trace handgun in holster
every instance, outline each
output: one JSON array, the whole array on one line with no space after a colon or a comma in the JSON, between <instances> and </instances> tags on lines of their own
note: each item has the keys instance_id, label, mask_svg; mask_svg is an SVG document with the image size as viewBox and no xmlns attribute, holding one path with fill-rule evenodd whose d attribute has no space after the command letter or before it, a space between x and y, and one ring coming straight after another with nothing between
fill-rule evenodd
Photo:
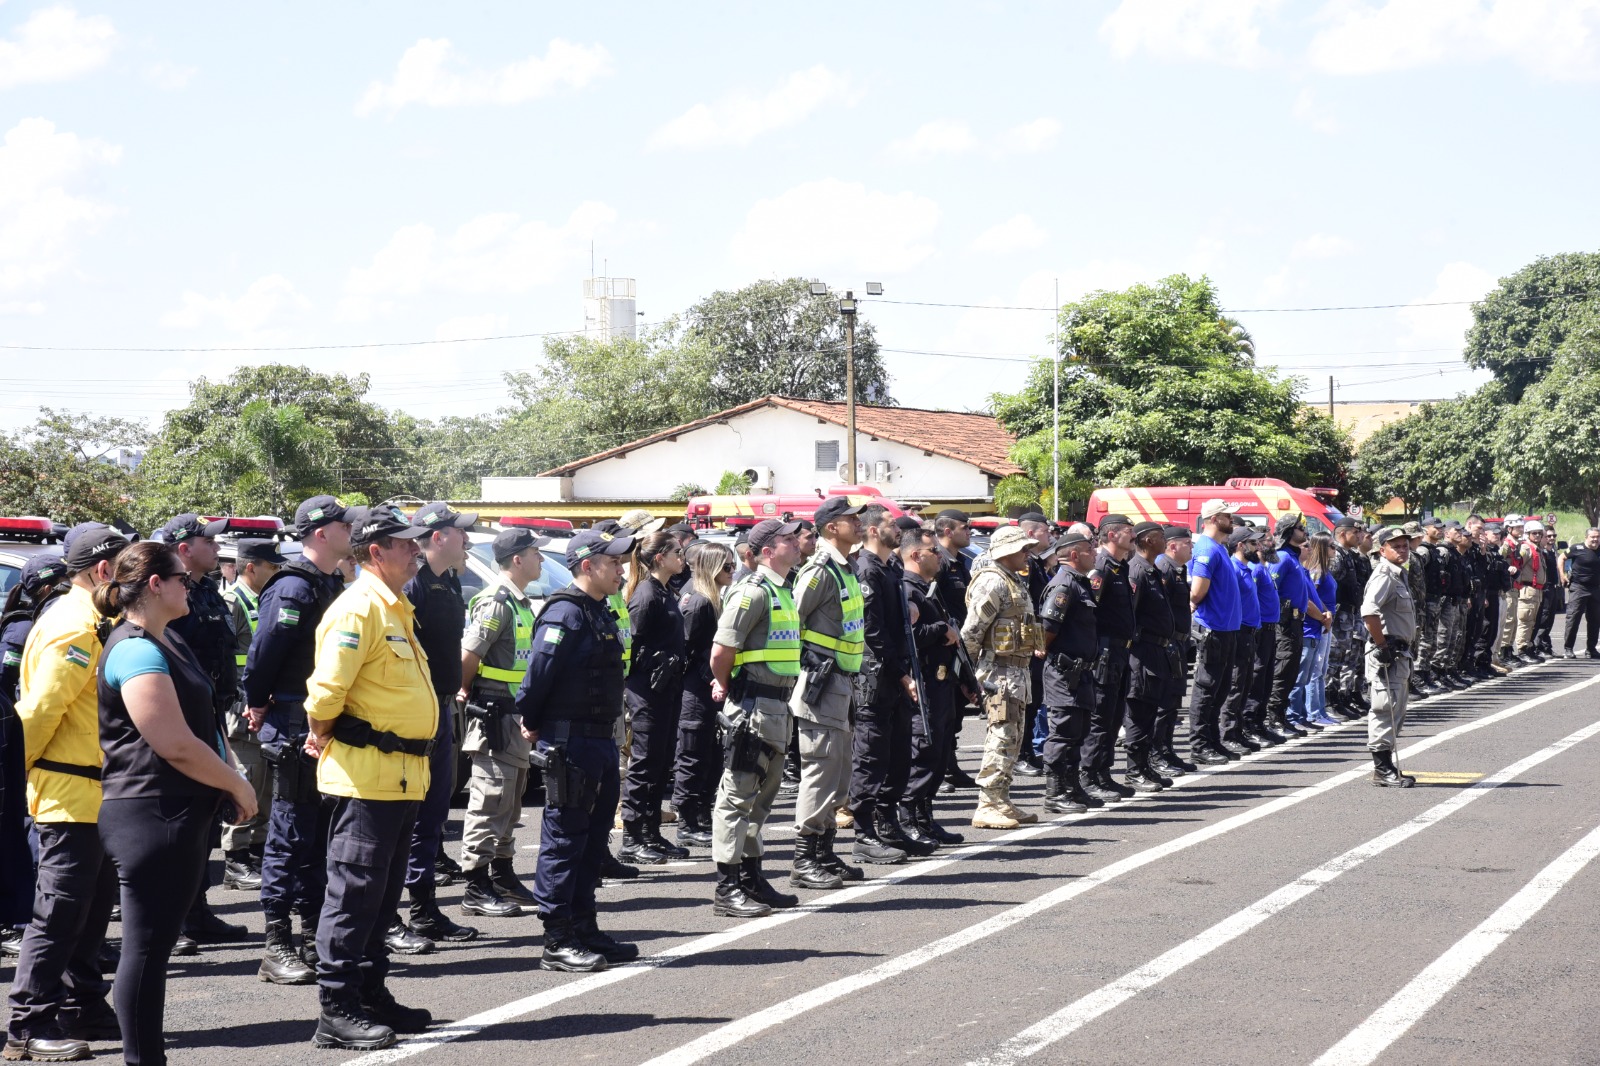
<instances>
[{"instance_id":1,"label":"handgun in holster","mask_svg":"<svg viewBox=\"0 0 1600 1066\"><path fill-rule=\"evenodd\" d=\"M680 680L683 674L686 662L683 656L662 655L648 677L652 688L659 690L665 688L669 688Z\"/></svg>"},{"instance_id":2,"label":"handgun in holster","mask_svg":"<svg viewBox=\"0 0 1600 1066\"><path fill-rule=\"evenodd\" d=\"M509 700L497 701L476 697L465 704L466 717L481 722L490 751L503 752L509 750L512 745L511 730L515 727L512 718L514 709Z\"/></svg>"},{"instance_id":3,"label":"handgun in holster","mask_svg":"<svg viewBox=\"0 0 1600 1066\"><path fill-rule=\"evenodd\" d=\"M754 703L752 699L747 706L740 706L741 713L736 721L724 711L718 713L718 720L723 730L727 765L733 772L763 774L768 761L766 746L757 733L750 728Z\"/></svg>"},{"instance_id":4,"label":"handgun in holster","mask_svg":"<svg viewBox=\"0 0 1600 1066\"><path fill-rule=\"evenodd\" d=\"M831 655L825 655L808 648L802 650L802 662L804 685L802 692L802 700L808 705L813 707L821 703L827 692L830 678L837 669L837 660Z\"/></svg>"},{"instance_id":5,"label":"handgun in holster","mask_svg":"<svg viewBox=\"0 0 1600 1066\"><path fill-rule=\"evenodd\" d=\"M590 788L587 775L579 768L571 765L567 760L564 749L557 745L530 751L530 763L542 771L546 788L546 806L557 809L574 808L587 809L593 806L594 796Z\"/></svg>"},{"instance_id":6,"label":"handgun in holster","mask_svg":"<svg viewBox=\"0 0 1600 1066\"><path fill-rule=\"evenodd\" d=\"M307 734L300 733L278 744L262 745L262 758L273 767L274 795L286 802L299 804L320 802L321 796L317 783L317 761L303 751Z\"/></svg>"}]
</instances>

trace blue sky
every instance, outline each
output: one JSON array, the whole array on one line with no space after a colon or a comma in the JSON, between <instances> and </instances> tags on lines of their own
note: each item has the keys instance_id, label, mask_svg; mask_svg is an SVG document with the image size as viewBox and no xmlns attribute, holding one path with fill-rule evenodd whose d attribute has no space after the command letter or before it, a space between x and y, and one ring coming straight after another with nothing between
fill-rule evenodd
<instances>
[{"instance_id":1,"label":"blue sky","mask_svg":"<svg viewBox=\"0 0 1600 1066\"><path fill-rule=\"evenodd\" d=\"M888 301L1035 306L1181 271L1211 275L1230 309L1470 301L1537 255L1597 248L1600 0L1132 0L1073 3L813 5L277 4L47 5L7 0L0 10L0 343L78 348L256 347L464 338L580 329L589 262L638 281L641 321L660 321L708 293L766 277L817 276L841 289L881 280ZM427 418L492 410L501 400L500 371L537 366L537 340L265 354L0 351L0 427L28 422L40 404L150 418L183 401L187 379L273 359L374 375L374 399ZM1465 306L1241 315L1265 362L1308 377L1316 400L1335 376L1340 400L1437 399L1476 384L1457 361ZM1022 381L1028 356L1048 353L1050 312L869 304L902 404L961 409Z\"/></svg>"}]
</instances>

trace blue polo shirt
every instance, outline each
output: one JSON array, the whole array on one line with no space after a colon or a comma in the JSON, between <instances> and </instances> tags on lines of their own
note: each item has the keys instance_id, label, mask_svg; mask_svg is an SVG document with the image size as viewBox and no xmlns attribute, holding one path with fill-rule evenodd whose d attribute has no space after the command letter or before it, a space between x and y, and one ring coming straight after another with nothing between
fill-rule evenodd
<instances>
[{"instance_id":1,"label":"blue polo shirt","mask_svg":"<svg viewBox=\"0 0 1600 1066\"><path fill-rule=\"evenodd\" d=\"M1200 534L1193 538L1193 554L1189 567L1190 579L1206 578L1210 583L1207 594L1194 611L1194 621L1208 629L1223 632L1236 632L1241 625L1240 588L1237 572L1228 549L1208 536Z\"/></svg>"},{"instance_id":2,"label":"blue polo shirt","mask_svg":"<svg viewBox=\"0 0 1600 1066\"><path fill-rule=\"evenodd\" d=\"M1251 565L1259 607L1260 617L1259 625L1277 624L1282 612L1280 597L1273 574L1266 563L1257 562Z\"/></svg>"},{"instance_id":3,"label":"blue polo shirt","mask_svg":"<svg viewBox=\"0 0 1600 1066\"><path fill-rule=\"evenodd\" d=\"M1260 626L1260 618L1259 603L1250 563L1234 558L1233 563L1239 584L1240 600L1240 627L1256 629Z\"/></svg>"}]
</instances>

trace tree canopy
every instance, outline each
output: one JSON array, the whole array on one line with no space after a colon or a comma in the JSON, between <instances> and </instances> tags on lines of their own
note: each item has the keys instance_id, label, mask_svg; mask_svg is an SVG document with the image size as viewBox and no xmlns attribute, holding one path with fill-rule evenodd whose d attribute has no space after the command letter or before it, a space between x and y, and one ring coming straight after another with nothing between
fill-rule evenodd
<instances>
[{"instance_id":1,"label":"tree canopy","mask_svg":"<svg viewBox=\"0 0 1600 1066\"><path fill-rule=\"evenodd\" d=\"M38 515L71 525L83 521L127 521L132 515L139 477L130 469L114 461L118 449L136 449L144 446L149 435L142 425L118 418L90 416L45 408L34 425L16 434L0 433L0 513L11 515Z\"/></svg>"},{"instance_id":2,"label":"tree canopy","mask_svg":"<svg viewBox=\"0 0 1600 1066\"><path fill-rule=\"evenodd\" d=\"M1600 322L1600 253L1568 253L1540 258L1504 279L1484 299L1472 307L1473 324L1468 331L1463 357L1470 366L1489 369L1505 388L1505 402L1520 401L1525 390L1551 370L1573 341L1587 338L1591 351L1594 347L1596 327Z\"/></svg>"},{"instance_id":3,"label":"tree canopy","mask_svg":"<svg viewBox=\"0 0 1600 1066\"><path fill-rule=\"evenodd\" d=\"M1471 501L1474 507L1496 499L1496 436L1504 407L1505 387L1492 381L1469 395L1437 403L1423 404L1409 416L1380 428L1360 446L1351 496L1364 503L1381 503L1398 496L1411 512L1461 501Z\"/></svg>"}]
</instances>

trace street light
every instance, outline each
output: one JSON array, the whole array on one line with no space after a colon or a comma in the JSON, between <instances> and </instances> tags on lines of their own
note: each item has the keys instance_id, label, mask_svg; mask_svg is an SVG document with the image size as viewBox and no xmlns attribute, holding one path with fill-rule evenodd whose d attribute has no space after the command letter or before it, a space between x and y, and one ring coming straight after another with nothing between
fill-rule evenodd
<instances>
[{"instance_id":1,"label":"street light","mask_svg":"<svg viewBox=\"0 0 1600 1066\"><path fill-rule=\"evenodd\" d=\"M846 291L837 303L838 311L845 321L847 333L847 355L846 378L847 406L847 464L852 482L857 478L856 437L856 396L854 366L855 326L858 304L851 289ZM868 296L882 296L884 289L881 282L867 282L864 287ZM812 296L826 296L829 291L827 286L819 281L814 281L809 285Z\"/></svg>"}]
</instances>

